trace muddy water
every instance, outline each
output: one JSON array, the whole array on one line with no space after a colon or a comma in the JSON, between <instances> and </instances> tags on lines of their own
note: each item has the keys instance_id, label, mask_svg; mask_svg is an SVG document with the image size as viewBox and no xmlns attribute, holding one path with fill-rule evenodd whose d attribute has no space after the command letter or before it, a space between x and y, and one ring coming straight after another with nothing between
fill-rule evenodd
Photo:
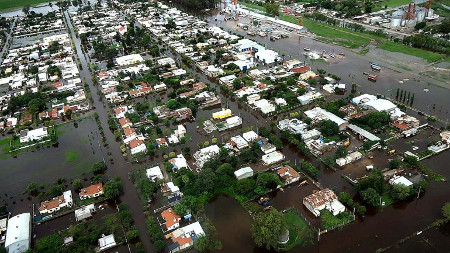
<instances>
[{"instance_id":1,"label":"muddy water","mask_svg":"<svg viewBox=\"0 0 450 253\"><path fill-rule=\"evenodd\" d=\"M58 137L59 147L46 147L39 150L27 152L16 157L18 158L11 157L0 161L1 166L0 175L1 194L0 199L0 203L7 203L10 212L16 213L28 208L29 204L25 196L20 196L30 182L34 182L40 185L44 185L53 184L59 178L64 178L68 181L73 178L81 178L83 173L88 173L92 164L101 160L106 154L105 150L97 144L99 140L96 131L97 126L91 117L78 122L77 128L72 122L58 127L58 131L62 134Z\"/></svg>"},{"instance_id":2,"label":"muddy water","mask_svg":"<svg viewBox=\"0 0 450 253\"><path fill-rule=\"evenodd\" d=\"M419 73L413 71L407 71L396 66L383 65L382 71L378 75L378 81L375 83L368 81L366 76L361 73L366 72L372 72L370 68L370 62L375 60L357 54L344 48L319 42L307 37L302 37L299 42L298 35L294 34L291 37L273 42L267 37L254 36L250 38L282 54L286 55L286 58L292 57L304 61L314 69L323 69L330 73L334 73L342 78L341 83L347 83L349 92L351 83L357 83L359 86L356 91L384 95L388 97L395 98L395 93L397 88L409 91L415 94L414 108L424 111L437 116L446 122L449 117L450 104L447 102L450 95L450 87L443 88L430 85L429 83L446 85L444 83L419 75ZM345 53L345 59L333 59L333 63L314 62L306 58L303 54L303 47L310 47L312 51L320 52L323 50L337 54L341 52ZM229 31L237 33L248 37L244 31L237 29L237 22L246 22L247 19L243 18L239 21L235 21L223 22L223 16L218 16L218 21L213 20L216 16L205 17L210 24L222 27ZM401 54L398 59L400 65L409 65L409 55L402 58ZM410 80L403 84L398 82L406 78ZM429 92L424 92L424 89L429 89Z\"/></svg>"}]
</instances>

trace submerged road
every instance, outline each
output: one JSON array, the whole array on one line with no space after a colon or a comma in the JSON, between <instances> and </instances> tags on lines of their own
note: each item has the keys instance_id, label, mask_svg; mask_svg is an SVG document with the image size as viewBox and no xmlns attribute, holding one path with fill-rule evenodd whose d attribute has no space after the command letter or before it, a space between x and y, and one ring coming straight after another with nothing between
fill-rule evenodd
<instances>
[{"instance_id":1,"label":"submerged road","mask_svg":"<svg viewBox=\"0 0 450 253\"><path fill-rule=\"evenodd\" d=\"M109 110L103 103L100 96L97 94L98 88L92 83L92 75L89 70L89 66L81 47L81 41L75 36L72 23L69 15L67 11L64 11L65 19L69 29L68 30L75 43L76 50L78 58L81 62L82 68L80 71L80 75L89 86L91 91L91 95L94 101L93 105L98 115L106 137L106 143L110 146L109 153L110 151L115 162L112 164L106 159L109 168L107 172L110 179L111 179L118 175L122 181L124 194L120 196L120 201L127 203L128 206L133 215L134 223L139 233L140 239L145 250L145 252L155 252L148 233L146 225L146 218L143 212L142 203L133 184L129 179L129 173L134 166L133 166L124 160L120 148L120 142L117 142L107 123L108 120Z\"/></svg>"}]
</instances>

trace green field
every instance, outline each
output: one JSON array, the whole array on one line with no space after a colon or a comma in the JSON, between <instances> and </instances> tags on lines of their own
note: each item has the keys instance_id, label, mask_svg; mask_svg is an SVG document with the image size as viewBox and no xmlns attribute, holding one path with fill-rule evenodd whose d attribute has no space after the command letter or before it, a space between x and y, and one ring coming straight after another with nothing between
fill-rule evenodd
<instances>
[{"instance_id":1,"label":"green field","mask_svg":"<svg viewBox=\"0 0 450 253\"><path fill-rule=\"evenodd\" d=\"M314 236L314 232L305 222L301 217L292 211L285 213L284 217L287 225L287 229L289 230L289 240L287 244L282 248L285 250L289 250L296 246L306 246L312 243Z\"/></svg>"},{"instance_id":2,"label":"green field","mask_svg":"<svg viewBox=\"0 0 450 253\"><path fill-rule=\"evenodd\" d=\"M433 62L438 60L444 57L445 55L428 51L399 44L392 42L387 41L378 45L379 48L388 51L393 52L397 52L422 58L428 61L429 62Z\"/></svg>"},{"instance_id":3,"label":"green field","mask_svg":"<svg viewBox=\"0 0 450 253\"><path fill-rule=\"evenodd\" d=\"M34 6L43 3L47 3L51 1L47 0L0 0L0 12L2 12L9 11L15 9L19 9L27 5Z\"/></svg>"},{"instance_id":4,"label":"green field","mask_svg":"<svg viewBox=\"0 0 450 253\"><path fill-rule=\"evenodd\" d=\"M69 163L73 162L79 158L80 156L80 152L71 150L72 151L66 151L65 155L66 159L66 162Z\"/></svg>"},{"instance_id":5,"label":"green field","mask_svg":"<svg viewBox=\"0 0 450 253\"><path fill-rule=\"evenodd\" d=\"M364 46L368 45L372 39L383 39L376 36L368 34L356 33L344 28L331 26L329 25L320 23L306 18L302 18L302 25L306 27L309 31L319 36L324 37L326 42L335 43L342 46L354 49ZM297 24L298 22L298 18L293 16L281 15L279 19L286 21ZM327 40L331 38L333 40Z\"/></svg>"}]
</instances>

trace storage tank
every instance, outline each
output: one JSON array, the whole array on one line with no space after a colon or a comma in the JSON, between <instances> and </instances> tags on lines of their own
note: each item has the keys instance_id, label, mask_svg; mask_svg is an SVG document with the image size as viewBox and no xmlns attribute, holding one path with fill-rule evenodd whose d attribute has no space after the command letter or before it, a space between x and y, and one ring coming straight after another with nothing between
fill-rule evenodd
<instances>
[{"instance_id":1,"label":"storage tank","mask_svg":"<svg viewBox=\"0 0 450 253\"><path fill-rule=\"evenodd\" d=\"M416 20L406 20L406 26L412 28L410 27L414 27L416 24L417 23Z\"/></svg>"},{"instance_id":2,"label":"storage tank","mask_svg":"<svg viewBox=\"0 0 450 253\"><path fill-rule=\"evenodd\" d=\"M422 8L418 10L417 10L416 14L416 18L417 22L421 22L424 21L426 13L427 10L423 8Z\"/></svg>"},{"instance_id":3,"label":"storage tank","mask_svg":"<svg viewBox=\"0 0 450 253\"><path fill-rule=\"evenodd\" d=\"M396 10L396 11L392 13L392 17L399 16L400 16L400 17L405 15L406 14L405 10L401 9L400 9Z\"/></svg>"},{"instance_id":4,"label":"storage tank","mask_svg":"<svg viewBox=\"0 0 450 253\"><path fill-rule=\"evenodd\" d=\"M397 17L393 17L391 20L390 25L390 27L397 27L401 26L401 24L402 18L398 16Z\"/></svg>"}]
</instances>

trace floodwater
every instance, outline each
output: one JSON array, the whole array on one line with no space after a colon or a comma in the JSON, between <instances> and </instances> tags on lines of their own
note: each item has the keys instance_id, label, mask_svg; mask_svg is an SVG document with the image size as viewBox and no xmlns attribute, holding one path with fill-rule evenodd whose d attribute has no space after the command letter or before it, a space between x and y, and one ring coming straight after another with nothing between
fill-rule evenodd
<instances>
[{"instance_id":1,"label":"floodwater","mask_svg":"<svg viewBox=\"0 0 450 253\"><path fill-rule=\"evenodd\" d=\"M77 128L72 121L60 126L57 131L61 133L58 139L58 147L49 146L35 151L29 151L19 155L15 158L11 157L0 161L2 169L0 171L0 185L2 185L2 193L0 199L2 204L7 203L9 211L15 214L24 210L27 206L25 196L20 196L30 182L34 182L40 185L49 185L54 183L58 178L65 178L69 183L71 179L81 177L83 173L88 173L93 163L101 161L103 156L106 155L104 148L98 145L97 125L91 116L77 123Z\"/></svg>"},{"instance_id":2,"label":"floodwater","mask_svg":"<svg viewBox=\"0 0 450 253\"><path fill-rule=\"evenodd\" d=\"M378 55L380 59L372 59L367 56L360 55L344 48L323 43L310 38L302 36L300 40L298 34L292 33L291 37L275 41L271 41L268 37L255 36L250 38L273 50L285 55L286 58L298 59L313 67L313 70L319 69L323 69L330 73L336 74L342 78L341 83L346 83L348 88L346 95L349 95L351 83L358 83L357 92L376 94L381 94L391 98L395 98L397 88L405 90L415 94L415 98L413 107L422 111L438 117L448 122L450 106L447 99L450 95L450 88L447 83L421 76L416 70L422 65L428 65L427 63L415 57L394 53L390 53L385 57L391 57L398 60L398 66L394 66L389 64L392 59L387 60L384 63L382 56L387 52L373 48L374 55ZM322 50L336 54L343 52L346 57L342 59L334 58L331 63L312 61L307 58L303 55L303 47L309 47L313 51L321 52ZM238 21L233 21L223 22L223 16L212 15L205 18L212 25L220 26L226 30L249 37L246 32L236 26L239 22L243 23L248 22L248 19L242 18ZM378 62L382 67L381 73L376 73L378 76L378 81L374 83L368 80L363 72L373 72L370 67L370 62ZM447 88L438 87L433 84L445 85ZM398 82L406 79L410 79L402 84ZM411 72L401 68L410 68ZM214 21L217 16L218 21ZM428 92L423 91L428 88Z\"/></svg>"},{"instance_id":3,"label":"floodwater","mask_svg":"<svg viewBox=\"0 0 450 253\"><path fill-rule=\"evenodd\" d=\"M345 49L318 42L306 37L302 38L299 44L297 35L292 38L271 42L268 38L254 37L251 38L279 52L307 62L315 69L320 68L342 77L342 82L349 84L355 82L359 84L358 91L376 94L382 94L388 97L395 97L395 90L399 88L415 93L414 107L423 111L437 116L446 121L448 117L450 90L428 85L429 79L414 75L415 80L408 73L398 72L388 68L383 68L376 83L369 82L366 77L361 74L365 71L370 72L370 59ZM311 247L301 249L295 248L290 252L372 252L379 248L386 247L408 235L424 228L437 219L441 218L440 209L449 200L450 189L447 182L431 182L425 193L419 198L389 206L378 211L370 210L364 220L359 219L352 224L347 226L340 231L333 231L321 236L320 241ZM212 220L227 251L239 250L239 252L256 252L261 250L254 247L252 242L241 243L240 248L234 247L234 235L246 230L250 234L240 235L247 238L251 236L246 224L246 218L242 221L229 225L231 217L245 215L238 207L239 203L220 197L212 203L206 204L207 215ZM318 219L311 216L301 203L302 198L310 193L315 188L310 185L304 188L293 186L283 192L272 193L272 205L281 210L294 206L311 220L312 224L318 224ZM319 181L323 187L335 188L338 192L344 190L355 194L353 187L340 178L345 171L334 172L325 168L313 160L313 164L320 168ZM313 50L321 51L325 50L336 53L344 52L346 57L335 64L330 64L318 62L311 62L302 55L304 47L309 47ZM449 179L450 172L442 165L450 163L450 157L448 151L424 161L425 165ZM294 146L285 145L283 152L292 163L302 159L311 160L311 158L300 155ZM268 125L266 120L249 112L237 110L244 115L244 127L247 120L252 125ZM215 16L207 17L210 24L224 26L229 30L245 35L243 31L235 31L237 22L226 22L214 21ZM444 244L435 243L428 251L447 251L448 247ZM429 236L437 242L443 235L434 233ZM404 78L411 78L404 84L397 83ZM365 168L354 168L359 171ZM406 143L398 143L400 147ZM430 92L424 92L425 87ZM430 104L436 104L434 109Z\"/></svg>"}]
</instances>

